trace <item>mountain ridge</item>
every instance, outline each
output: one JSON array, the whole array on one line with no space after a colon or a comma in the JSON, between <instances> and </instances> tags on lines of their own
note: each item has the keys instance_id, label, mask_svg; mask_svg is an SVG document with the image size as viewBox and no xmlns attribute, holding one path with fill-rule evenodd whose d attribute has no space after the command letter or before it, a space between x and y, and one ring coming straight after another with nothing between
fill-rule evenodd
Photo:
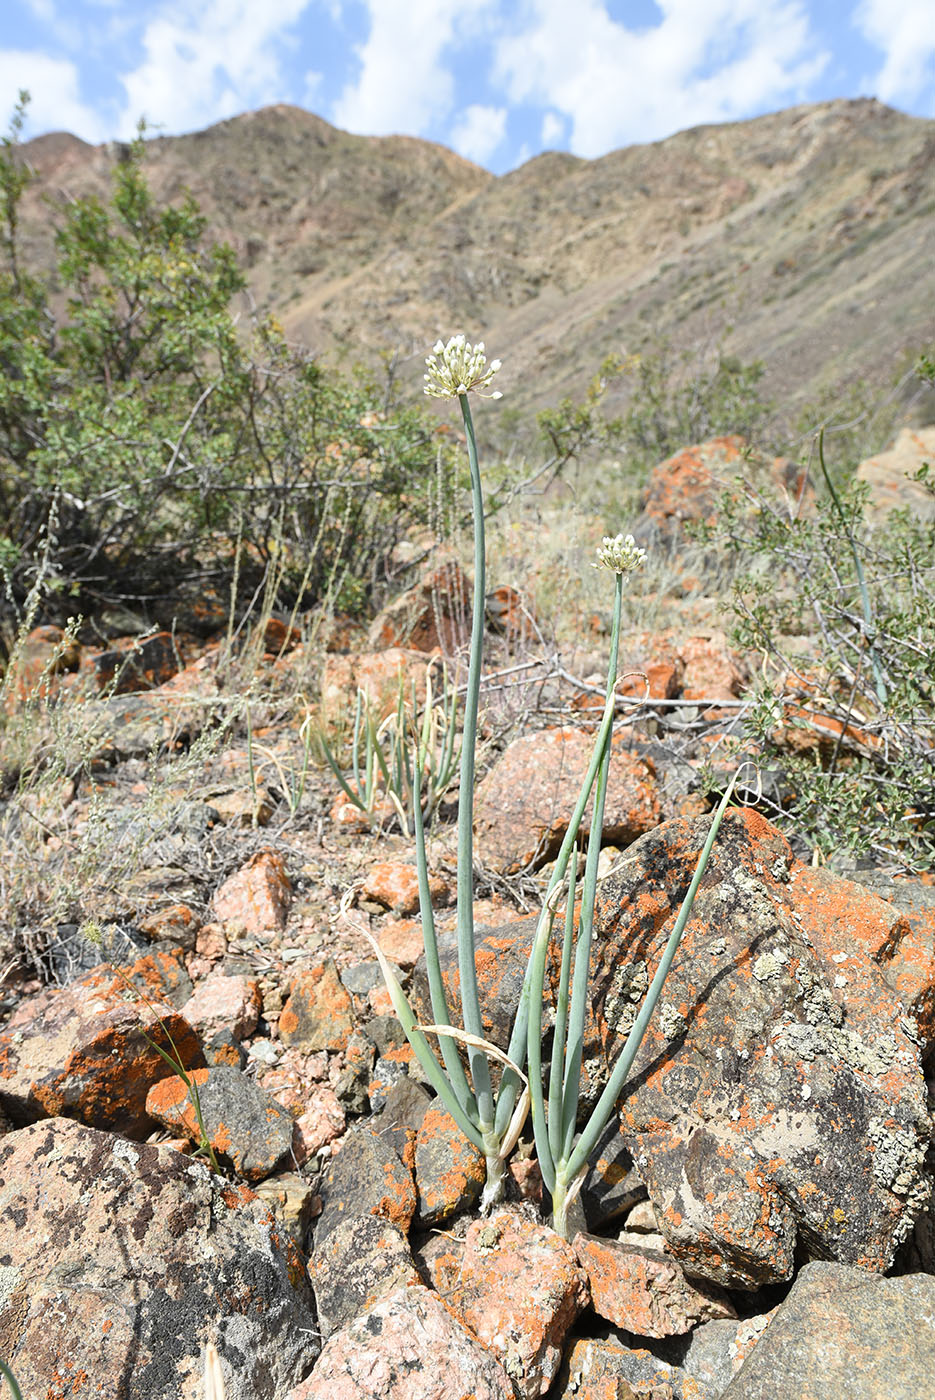
<instances>
[{"instance_id":1,"label":"mountain ridge","mask_svg":"<svg viewBox=\"0 0 935 1400\"><path fill-rule=\"evenodd\" d=\"M625 147L594 160L548 151L497 177L441 146L409 136L351 136L304 109L280 105L237 116L191 135L146 140L146 169L158 199L175 199L189 187L208 219L210 236L230 240L242 260L255 304L278 315L290 337L325 355L375 359L385 353L420 359L434 339L462 330L504 360L503 388L516 408L528 410L583 388L606 354L638 352L664 339L691 352L719 340L729 353L767 362L764 392L795 403L840 380L862 378L882 386L903 357L932 339L935 289L935 121L905 116L871 99L834 99L734 123L697 127L650 144ZM120 145L92 146L56 132L22 146L38 175L23 206L26 253L43 266L51 261L51 233L42 195L104 194Z\"/></svg>"}]
</instances>

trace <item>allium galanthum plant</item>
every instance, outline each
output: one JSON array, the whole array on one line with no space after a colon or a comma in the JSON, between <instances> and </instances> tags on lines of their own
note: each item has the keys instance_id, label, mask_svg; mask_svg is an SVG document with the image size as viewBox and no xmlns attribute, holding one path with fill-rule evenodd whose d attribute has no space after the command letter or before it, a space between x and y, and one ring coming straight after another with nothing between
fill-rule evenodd
<instances>
[{"instance_id":1,"label":"allium galanthum plant","mask_svg":"<svg viewBox=\"0 0 935 1400\"><path fill-rule=\"evenodd\" d=\"M457 849L457 941L463 1030L454 1027L441 970L430 893L417 763L411 784L422 924L433 1024L420 1025L379 946L374 945L397 1014L424 1072L466 1137L484 1153L488 1176L481 1207L488 1209L503 1197L506 1161L516 1142L531 1104L536 1147L543 1179L552 1197L554 1228L567 1237L568 1209L582 1181L587 1160L615 1106L665 980L732 789L733 782L720 805L683 906L636 1023L583 1132L576 1128L599 851L616 703L617 659L624 587L646 557L631 535L604 538L594 566L614 573L615 594L605 706L589 766L550 878L533 943L506 1053L483 1038L476 965L473 913L473 802L477 724L483 650L485 579L484 503L468 394L499 398L499 391L484 394L501 365L496 359L488 367L482 342L472 346L461 334L438 344L426 361L425 392L433 397L458 399L464 422L471 477L474 532L474 596L468 679L464 705ZM557 907L565 895L565 927L548 1093L545 1099L541 1053L543 1000L547 957ZM592 789L594 804L577 927L575 921L577 881L568 874ZM490 1061L502 1064L498 1092L493 1094ZM427 1036L438 1036L441 1062L432 1050ZM469 1080L457 1046L466 1046ZM522 1070L528 1057L529 1079Z\"/></svg>"},{"instance_id":2,"label":"allium galanthum plant","mask_svg":"<svg viewBox=\"0 0 935 1400\"><path fill-rule=\"evenodd\" d=\"M498 390L487 394L483 393L501 367L501 362L495 359L487 366L484 342L479 342L473 346L460 334L450 338L446 344L439 340L426 360L427 371L424 375L424 391L427 395L444 399L463 396L471 392L496 400L503 396Z\"/></svg>"}]
</instances>

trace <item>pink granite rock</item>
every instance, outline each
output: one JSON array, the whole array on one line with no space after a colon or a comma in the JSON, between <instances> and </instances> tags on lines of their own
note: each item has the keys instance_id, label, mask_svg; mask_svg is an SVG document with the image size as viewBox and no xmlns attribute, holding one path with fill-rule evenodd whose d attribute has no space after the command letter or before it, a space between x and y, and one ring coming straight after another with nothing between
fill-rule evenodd
<instances>
[{"instance_id":1,"label":"pink granite rock","mask_svg":"<svg viewBox=\"0 0 935 1400\"><path fill-rule=\"evenodd\" d=\"M566 1334L589 1299L587 1278L571 1245L538 1221L531 1211L504 1209L469 1226L459 1267L452 1271L445 1297L448 1303L474 1335L497 1355L520 1395L529 1400L546 1394L560 1367Z\"/></svg>"},{"instance_id":2,"label":"pink granite rock","mask_svg":"<svg viewBox=\"0 0 935 1400\"><path fill-rule=\"evenodd\" d=\"M476 852L481 863L507 875L530 865L540 865L556 853L564 835L591 758L593 735L569 726L528 734L512 742L478 786L475 807ZM657 824L662 814L654 774L647 762L614 745L603 823L604 839L625 845ZM585 836L589 829L589 808L580 830Z\"/></svg>"},{"instance_id":3,"label":"pink granite rock","mask_svg":"<svg viewBox=\"0 0 935 1400\"><path fill-rule=\"evenodd\" d=\"M282 930L286 925L291 898L291 886L282 856L271 849L258 852L220 887L214 896L213 905L216 916L226 925L248 934L261 933L270 930Z\"/></svg>"},{"instance_id":4,"label":"pink granite rock","mask_svg":"<svg viewBox=\"0 0 935 1400\"><path fill-rule=\"evenodd\" d=\"M252 1034L256 1026L261 1007L261 997L258 983L253 979L238 975L227 975L218 970L211 973L198 987L182 1009L182 1013L191 1025L197 1029L207 1043L219 1030L228 1030L239 1040Z\"/></svg>"},{"instance_id":5,"label":"pink granite rock","mask_svg":"<svg viewBox=\"0 0 935 1400\"><path fill-rule=\"evenodd\" d=\"M514 1400L515 1392L509 1378L497 1359L459 1324L435 1293L419 1285L398 1290L329 1338L310 1377L290 1391L282 1400Z\"/></svg>"}]
</instances>

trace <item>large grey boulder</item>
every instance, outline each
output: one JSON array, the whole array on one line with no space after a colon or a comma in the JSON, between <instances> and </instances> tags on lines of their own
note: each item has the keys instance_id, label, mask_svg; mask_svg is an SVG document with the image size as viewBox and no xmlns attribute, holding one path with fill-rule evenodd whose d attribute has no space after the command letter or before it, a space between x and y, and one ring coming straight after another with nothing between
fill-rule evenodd
<instances>
[{"instance_id":1,"label":"large grey boulder","mask_svg":"<svg viewBox=\"0 0 935 1400\"><path fill-rule=\"evenodd\" d=\"M278 1233L271 1213L248 1188L235 1186L173 1149L137 1144L59 1117L10 1133L0 1141L0 1353L13 1369L26 1396L66 1396L71 1400L203 1400L203 1349L209 1341L218 1347L228 1400L276 1400L309 1372L318 1352L313 1301L303 1259L291 1241Z\"/></svg>"},{"instance_id":2,"label":"large grey boulder","mask_svg":"<svg viewBox=\"0 0 935 1400\"><path fill-rule=\"evenodd\" d=\"M856 1268L816 1261L806 1266L743 1366L724 1393L723 1400L775 1400L779 1393L786 1400L917 1400L931 1392L935 1370L935 1277L919 1274L883 1279Z\"/></svg>"}]
</instances>

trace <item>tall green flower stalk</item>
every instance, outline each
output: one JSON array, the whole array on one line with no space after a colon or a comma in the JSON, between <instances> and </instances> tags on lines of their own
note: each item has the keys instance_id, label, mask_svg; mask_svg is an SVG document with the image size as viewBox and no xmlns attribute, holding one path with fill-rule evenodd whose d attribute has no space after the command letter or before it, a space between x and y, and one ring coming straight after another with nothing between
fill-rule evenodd
<instances>
[{"instance_id":1,"label":"tall green flower stalk","mask_svg":"<svg viewBox=\"0 0 935 1400\"><path fill-rule=\"evenodd\" d=\"M464 422L470 469L474 531L474 594L468 676L463 709L457 855L457 942L463 1031L454 1028L442 976L429 887L423 818L420 798L421 770L416 756L412 773L413 813L423 935L433 1019L432 1026L419 1026L406 999L383 957L380 962L394 1005L416 1055L434 1088L464 1133L485 1156L487 1175L483 1204L488 1207L502 1198L506 1160L525 1121L528 1099L521 1061L525 1055L526 1021L515 1027L507 1055L484 1039L476 972L473 912L473 799L478 712L483 656L486 563L483 495L474 428L468 397L472 391L493 399L501 397L499 391L486 392L501 363L495 359L488 367L482 342L474 346L458 335L444 344L440 340L426 361L425 393L436 398L457 398ZM492 1058L503 1064L498 1093L494 1094L490 1066ZM427 1034L438 1035L442 1061L441 1065L426 1039ZM470 1083L459 1053L459 1041L466 1047Z\"/></svg>"}]
</instances>

